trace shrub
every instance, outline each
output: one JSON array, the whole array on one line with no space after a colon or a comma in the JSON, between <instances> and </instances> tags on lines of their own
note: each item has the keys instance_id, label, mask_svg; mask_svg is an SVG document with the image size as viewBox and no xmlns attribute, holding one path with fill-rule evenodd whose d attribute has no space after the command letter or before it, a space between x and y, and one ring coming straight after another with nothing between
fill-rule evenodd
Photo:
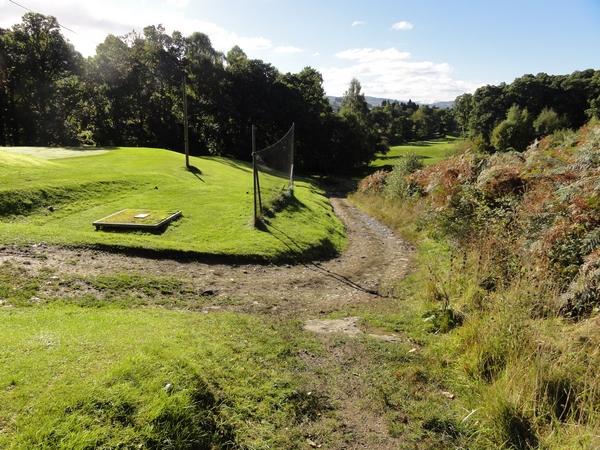
<instances>
[{"instance_id":1,"label":"shrub","mask_svg":"<svg viewBox=\"0 0 600 450\"><path fill-rule=\"evenodd\" d=\"M389 175L389 172L385 170L379 170L368 176L362 180L359 184L358 188L358 192L363 193L378 194L383 192L386 184L386 181Z\"/></svg>"},{"instance_id":2,"label":"shrub","mask_svg":"<svg viewBox=\"0 0 600 450\"><path fill-rule=\"evenodd\" d=\"M392 171L387 178L384 190L384 194L389 197L399 199L408 197L417 192L416 186L407 181L406 177L411 174L423 168L424 165L421 159L416 153L410 151L398 159L394 166Z\"/></svg>"}]
</instances>

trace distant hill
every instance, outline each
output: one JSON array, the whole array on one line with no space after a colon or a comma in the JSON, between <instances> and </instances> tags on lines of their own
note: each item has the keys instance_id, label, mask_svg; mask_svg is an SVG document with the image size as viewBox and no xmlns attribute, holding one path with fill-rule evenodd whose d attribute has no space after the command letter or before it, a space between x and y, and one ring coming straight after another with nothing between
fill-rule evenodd
<instances>
[{"instance_id":1,"label":"distant hill","mask_svg":"<svg viewBox=\"0 0 600 450\"><path fill-rule=\"evenodd\" d=\"M380 105L384 100L389 101L395 101L407 103L409 100L400 100L385 98L380 98L368 96L365 96L365 100L367 101L369 108ZM331 105L334 110L339 110L341 107L342 97L328 96ZM437 102L427 105L431 106L435 106L441 108L452 108L454 101L440 101L442 102ZM418 104L422 103L416 102Z\"/></svg>"}]
</instances>

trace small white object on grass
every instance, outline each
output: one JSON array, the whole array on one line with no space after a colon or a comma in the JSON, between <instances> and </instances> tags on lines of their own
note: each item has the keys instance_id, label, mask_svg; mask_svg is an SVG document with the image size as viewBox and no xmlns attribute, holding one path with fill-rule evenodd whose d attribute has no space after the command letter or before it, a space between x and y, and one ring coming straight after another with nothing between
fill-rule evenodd
<instances>
[{"instance_id":1,"label":"small white object on grass","mask_svg":"<svg viewBox=\"0 0 600 450\"><path fill-rule=\"evenodd\" d=\"M145 213L141 213L143 214L139 214L135 216L134 217L134 218L138 218L139 219L148 217L151 214Z\"/></svg>"}]
</instances>

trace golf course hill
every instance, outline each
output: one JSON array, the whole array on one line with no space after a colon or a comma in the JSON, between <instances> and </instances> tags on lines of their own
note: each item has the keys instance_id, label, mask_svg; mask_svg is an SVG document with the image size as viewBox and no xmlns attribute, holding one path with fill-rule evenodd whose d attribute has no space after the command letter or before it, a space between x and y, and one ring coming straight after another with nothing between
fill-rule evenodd
<instances>
[{"instance_id":1,"label":"golf course hill","mask_svg":"<svg viewBox=\"0 0 600 450\"><path fill-rule=\"evenodd\" d=\"M340 253L346 246L345 228L335 216L324 192L308 179L295 179L293 195L285 194L285 179L281 183L279 199L262 198L266 207L265 218L257 228L254 223L253 171L251 163L221 157L190 157L190 167L186 168L184 156L168 150L149 148L72 148L0 147L0 245L32 245L42 243L50 245L190 258L218 258L243 262L288 262L328 258ZM126 223L152 219L151 214L174 219L158 227L149 229L131 227L93 226L117 213L124 214L132 212ZM277 180L269 180L271 185L277 185Z\"/></svg>"}]
</instances>

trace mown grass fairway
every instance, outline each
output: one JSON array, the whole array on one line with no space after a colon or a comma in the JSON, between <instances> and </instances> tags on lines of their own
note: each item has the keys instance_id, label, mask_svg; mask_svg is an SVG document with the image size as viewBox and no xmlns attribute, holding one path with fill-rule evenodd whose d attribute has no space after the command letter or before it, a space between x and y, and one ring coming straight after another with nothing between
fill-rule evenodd
<instances>
[{"instance_id":1,"label":"mown grass fairway","mask_svg":"<svg viewBox=\"0 0 600 450\"><path fill-rule=\"evenodd\" d=\"M48 148L40 152L45 158L62 157L58 159L42 159L14 152L0 151L0 242L5 244L46 242L50 244L102 248L128 248L137 250L182 253L193 255L224 256L250 260L284 260L330 256L342 250L346 242L343 227L333 214L327 200L316 186L305 180L297 180L294 195L285 209L277 214L262 232L253 227L252 170L250 164L225 158L191 158L191 164L198 169L190 170L185 169L183 156L166 150L142 148L117 148L83 157L64 157L74 154L65 149L57 149L55 154ZM96 231L91 222L127 208L170 211L181 210L183 216L159 234L137 231Z\"/></svg>"},{"instance_id":2,"label":"mown grass fairway","mask_svg":"<svg viewBox=\"0 0 600 450\"><path fill-rule=\"evenodd\" d=\"M420 156L425 166L432 165L451 155L460 139L452 136L446 136L446 138L442 138L425 141L419 141L411 142L396 146L391 147L387 155L378 157L375 161L371 163L370 167L377 170L382 169L391 170L398 158L411 151Z\"/></svg>"}]
</instances>

